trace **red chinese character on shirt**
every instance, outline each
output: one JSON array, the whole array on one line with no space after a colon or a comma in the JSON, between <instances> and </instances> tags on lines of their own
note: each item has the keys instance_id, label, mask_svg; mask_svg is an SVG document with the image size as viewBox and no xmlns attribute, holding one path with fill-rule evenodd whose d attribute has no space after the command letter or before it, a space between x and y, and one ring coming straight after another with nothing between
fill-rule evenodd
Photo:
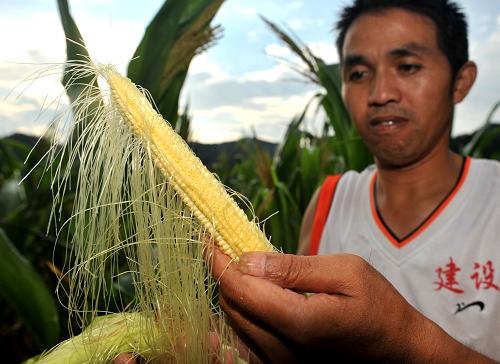
<instances>
[{"instance_id":1,"label":"red chinese character on shirt","mask_svg":"<svg viewBox=\"0 0 500 364\"><path fill-rule=\"evenodd\" d=\"M435 270L438 276L438 281L434 282L437 286L436 291L443 289L443 288L456 293L463 293L464 291L458 287L459 283L456 279L456 275L461 269L455 263L451 257L450 258L449 262L444 268L439 267Z\"/></svg>"},{"instance_id":2,"label":"red chinese character on shirt","mask_svg":"<svg viewBox=\"0 0 500 364\"><path fill-rule=\"evenodd\" d=\"M484 290L493 289L500 290L498 286L493 283L495 269L494 271L493 265L491 261L487 261L485 265L482 265L476 262L474 264L474 268L475 272L469 277L474 280L476 289L478 290L481 288L486 289Z\"/></svg>"}]
</instances>

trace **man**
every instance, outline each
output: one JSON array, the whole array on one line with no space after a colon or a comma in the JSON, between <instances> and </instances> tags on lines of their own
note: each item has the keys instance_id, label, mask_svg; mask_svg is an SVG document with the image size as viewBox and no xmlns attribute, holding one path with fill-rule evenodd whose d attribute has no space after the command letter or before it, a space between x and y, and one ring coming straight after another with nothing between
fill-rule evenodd
<instances>
[{"instance_id":1,"label":"man","mask_svg":"<svg viewBox=\"0 0 500 364\"><path fill-rule=\"evenodd\" d=\"M477 66L467 58L467 27L463 15L456 5L447 0L358 0L345 9L338 24L339 36L337 43L342 67L344 101L356 127L375 157L376 165L360 174L349 172L314 197L304 219L299 251L323 254L309 257L259 253L246 254L237 265L218 251L214 252L213 275L220 278L220 302L234 328L264 362L313 362L323 360L346 362L371 361L413 363L488 363L500 358L500 276L494 275L500 264L500 250L496 246L500 232L500 166L497 162L466 159L448 150L454 105L462 101L474 83Z\"/></svg>"}]
</instances>

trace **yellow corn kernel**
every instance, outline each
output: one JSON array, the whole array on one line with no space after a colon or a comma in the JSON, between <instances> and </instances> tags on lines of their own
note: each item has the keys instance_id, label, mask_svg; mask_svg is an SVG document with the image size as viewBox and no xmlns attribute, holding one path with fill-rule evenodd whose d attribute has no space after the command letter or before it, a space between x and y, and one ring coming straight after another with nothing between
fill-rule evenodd
<instances>
[{"instance_id":1,"label":"yellow corn kernel","mask_svg":"<svg viewBox=\"0 0 500 364\"><path fill-rule=\"evenodd\" d=\"M106 67L103 73L111 89L112 101L116 103L120 112L133 131L151 150L155 164L170 181L183 200L208 231L212 234L221 250L232 258L238 260L242 253L253 251L274 251L273 247L264 234L254 222L249 221L246 215L229 195L224 187L216 177L211 173L195 155L186 143L153 108L147 98L129 79L122 76L110 67Z\"/></svg>"}]
</instances>

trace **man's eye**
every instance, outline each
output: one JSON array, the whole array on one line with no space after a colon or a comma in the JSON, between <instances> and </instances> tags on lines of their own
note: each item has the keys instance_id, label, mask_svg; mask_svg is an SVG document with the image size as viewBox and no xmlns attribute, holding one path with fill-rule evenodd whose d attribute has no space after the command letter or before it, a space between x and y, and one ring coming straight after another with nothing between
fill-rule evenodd
<instances>
[{"instance_id":1,"label":"man's eye","mask_svg":"<svg viewBox=\"0 0 500 364\"><path fill-rule=\"evenodd\" d=\"M367 75L367 71L354 71L349 74L349 81L357 81L361 79Z\"/></svg>"},{"instance_id":2,"label":"man's eye","mask_svg":"<svg viewBox=\"0 0 500 364\"><path fill-rule=\"evenodd\" d=\"M402 64L398 66L398 69L402 72L406 74L413 74L417 72L422 68L420 65L416 64Z\"/></svg>"}]
</instances>

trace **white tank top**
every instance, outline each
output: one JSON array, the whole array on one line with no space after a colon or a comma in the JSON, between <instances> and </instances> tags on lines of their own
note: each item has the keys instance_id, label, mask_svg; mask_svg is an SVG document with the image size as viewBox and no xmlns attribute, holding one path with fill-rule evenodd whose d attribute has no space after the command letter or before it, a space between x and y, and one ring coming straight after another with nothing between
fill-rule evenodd
<instances>
[{"instance_id":1,"label":"white tank top","mask_svg":"<svg viewBox=\"0 0 500 364\"><path fill-rule=\"evenodd\" d=\"M362 257L387 278L405 298L412 305L424 315L434 321L453 337L467 346L492 358L500 361L500 163L488 160L466 159L459 180L451 193L419 228L401 241L397 240L383 223L375 207L373 194L376 171L373 166L360 173L348 172L343 175L336 186L333 201L326 218L319 242L318 254L349 253ZM392 308L387 307L389 315Z\"/></svg>"}]
</instances>

